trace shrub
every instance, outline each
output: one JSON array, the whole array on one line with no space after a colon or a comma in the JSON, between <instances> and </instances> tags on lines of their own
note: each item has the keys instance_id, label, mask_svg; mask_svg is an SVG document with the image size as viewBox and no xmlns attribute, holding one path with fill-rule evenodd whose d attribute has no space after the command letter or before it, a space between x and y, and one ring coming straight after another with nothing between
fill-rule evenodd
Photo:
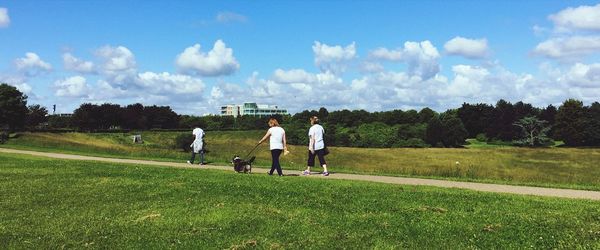
<instances>
[{"instance_id":1,"label":"shrub","mask_svg":"<svg viewBox=\"0 0 600 250\"><path fill-rule=\"evenodd\" d=\"M487 142L488 138L487 137L484 133L479 133L478 135L477 133L476 139L477 141L482 142Z\"/></svg>"},{"instance_id":2,"label":"shrub","mask_svg":"<svg viewBox=\"0 0 600 250\"><path fill-rule=\"evenodd\" d=\"M191 147L190 146L193 142L195 138L194 139L194 135L187 133L186 133L178 135L175 139L175 142L173 146L174 149L180 149L185 152L189 152L191 151Z\"/></svg>"}]
</instances>

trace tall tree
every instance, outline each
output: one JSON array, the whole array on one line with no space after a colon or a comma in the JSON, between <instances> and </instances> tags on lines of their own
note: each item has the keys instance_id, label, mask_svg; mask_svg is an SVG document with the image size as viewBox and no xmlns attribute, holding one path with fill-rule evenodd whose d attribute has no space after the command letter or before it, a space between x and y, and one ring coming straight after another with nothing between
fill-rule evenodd
<instances>
[{"instance_id":1,"label":"tall tree","mask_svg":"<svg viewBox=\"0 0 600 250\"><path fill-rule=\"evenodd\" d=\"M505 141L512 141L516 136L518 132L517 128L513 127L513 123L516 122L516 118L514 108L511 103L501 99L497 103L494 109L494 118L491 123L486 132L487 138L493 138Z\"/></svg>"},{"instance_id":2,"label":"tall tree","mask_svg":"<svg viewBox=\"0 0 600 250\"><path fill-rule=\"evenodd\" d=\"M443 147L442 140L442 139L444 135L444 127L439 117L440 116L434 116L434 117L430 119L427 126L425 138L425 142L429 144L434 147L440 146L441 143Z\"/></svg>"},{"instance_id":3,"label":"tall tree","mask_svg":"<svg viewBox=\"0 0 600 250\"><path fill-rule=\"evenodd\" d=\"M594 101L590 107L586 108L586 113L583 119L584 119L583 124L584 128L584 144L590 146L600 146L600 103Z\"/></svg>"},{"instance_id":4,"label":"tall tree","mask_svg":"<svg viewBox=\"0 0 600 250\"><path fill-rule=\"evenodd\" d=\"M555 128L555 134L556 138L563 140L566 145L571 146L579 146L584 145L585 136L584 131L584 121L582 118L585 113L585 109L582 102L578 100L572 99L568 99L560 106L556 115Z\"/></svg>"},{"instance_id":5,"label":"tall tree","mask_svg":"<svg viewBox=\"0 0 600 250\"><path fill-rule=\"evenodd\" d=\"M71 119L72 125L73 125L81 130L85 130L89 131L94 130L99 128L100 120L99 122L100 116L100 112L98 112L98 106L94 104L88 103L82 103L80 107L75 110Z\"/></svg>"},{"instance_id":6,"label":"tall tree","mask_svg":"<svg viewBox=\"0 0 600 250\"><path fill-rule=\"evenodd\" d=\"M38 104L34 104L36 105L30 105L28 108L28 113L27 117L26 122L27 127L32 128L33 128L39 125L48 121L48 116L47 118L48 113L47 109Z\"/></svg>"},{"instance_id":7,"label":"tall tree","mask_svg":"<svg viewBox=\"0 0 600 250\"><path fill-rule=\"evenodd\" d=\"M458 110L458 116L461 120L464 126L468 133L468 136L472 138L476 137L478 134L485 133L489 128L493 119L494 111L494 107L490 105L481 103L473 105L473 104L464 103Z\"/></svg>"},{"instance_id":8,"label":"tall tree","mask_svg":"<svg viewBox=\"0 0 600 250\"><path fill-rule=\"evenodd\" d=\"M441 121L443 129L442 140L444 146L449 147L456 147L464 145L466 139L468 134L461 120L455 116L451 115L444 115Z\"/></svg>"},{"instance_id":9,"label":"tall tree","mask_svg":"<svg viewBox=\"0 0 600 250\"><path fill-rule=\"evenodd\" d=\"M0 86L0 129L6 125L10 131L22 128L25 123L25 120L28 113L27 104L27 96L21 92L15 87L7 84L3 82Z\"/></svg>"}]
</instances>

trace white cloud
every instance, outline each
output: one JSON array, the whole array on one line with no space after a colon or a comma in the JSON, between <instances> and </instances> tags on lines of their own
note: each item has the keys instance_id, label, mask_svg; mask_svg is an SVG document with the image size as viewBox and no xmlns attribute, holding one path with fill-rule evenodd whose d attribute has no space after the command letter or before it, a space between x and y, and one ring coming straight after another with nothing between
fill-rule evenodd
<instances>
[{"instance_id":1,"label":"white cloud","mask_svg":"<svg viewBox=\"0 0 600 250\"><path fill-rule=\"evenodd\" d=\"M377 49L371 52L370 53L370 57L371 57L375 59L393 61L398 61L402 60L403 56L403 49L391 50L386 49L388 48L377 48Z\"/></svg>"},{"instance_id":2,"label":"white cloud","mask_svg":"<svg viewBox=\"0 0 600 250\"><path fill-rule=\"evenodd\" d=\"M488 55L488 50L487 39L469 39L458 36L445 43L444 48L446 52L451 55L457 55L472 59L479 59L484 58Z\"/></svg>"},{"instance_id":3,"label":"white cloud","mask_svg":"<svg viewBox=\"0 0 600 250\"><path fill-rule=\"evenodd\" d=\"M104 46L96 51L96 56L100 59L102 63L99 67L99 72L109 79L110 82L124 84L131 82L137 71L137 64L135 60L135 56L133 54L128 48L121 46L114 47L110 46Z\"/></svg>"},{"instance_id":4,"label":"white cloud","mask_svg":"<svg viewBox=\"0 0 600 250\"><path fill-rule=\"evenodd\" d=\"M567 83L569 86L585 88L600 88L600 63L589 64L575 63L564 75L557 80Z\"/></svg>"},{"instance_id":5,"label":"white cloud","mask_svg":"<svg viewBox=\"0 0 600 250\"><path fill-rule=\"evenodd\" d=\"M344 47L338 45L334 46L330 46L325 44L320 43L319 41L315 41L312 47L315 58L315 64L322 72L331 71L336 73L340 73L345 71L348 62L355 58L356 54L356 47L354 42Z\"/></svg>"},{"instance_id":6,"label":"white cloud","mask_svg":"<svg viewBox=\"0 0 600 250\"><path fill-rule=\"evenodd\" d=\"M27 79L25 77L17 75L8 75L0 74L0 83L6 83L17 88L20 91L25 94L29 96L34 95L32 91L32 87L27 83Z\"/></svg>"},{"instance_id":7,"label":"white cloud","mask_svg":"<svg viewBox=\"0 0 600 250\"><path fill-rule=\"evenodd\" d=\"M73 71L80 73L90 73L94 72L94 65L93 63L89 61L85 61L75 57L70 53L64 53L62 57L63 59L65 69Z\"/></svg>"},{"instance_id":8,"label":"white cloud","mask_svg":"<svg viewBox=\"0 0 600 250\"><path fill-rule=\"evenodd\" d=\"M226 12L228 11L224 12L219 12L216 17L216 21L221 23L240 22L245 22L247 21L247 17L243 15L237 13L231 12Z\"/></svg>"},{"instance_id":9,"label":"white cloud","mask_svg":"<svg viewBox=\"0 0 600 250\"><path fill-rule=\"evenodd\" d=\"M16 67L19 71L25 72L26 75L34 76L40 73L50 71L52 68L50 64L44 61L35 53L27 52L23 58L15 59L15 63Z\"/></svg>"},{"instance_id":10,"label":"white cloud","mask_svg":"<svg viewBox=\"0 0 600 250\"><path fill-rule=\"evenodd\" d=\"M574 59L592 54L600 51L600 36L572 36L574 37L560 38L552 38L537 45L533 52L535 54L556 59Z\"/></svg>"},{"instance_id":11,"label":"white cloud","mask_svg":"<svg viewBox=\"0 0 600 250\"><path fill-rule=\"evenodd\" d=\"M569 7L569 8L562 10L555 14L549 16L549 19L554 22L555 27L559 32L579 30L585 30L600 31L600 4L593 6L581 6L574 8Z\"/></svg>"},{"instance_id":12,"label":"white cloud","mask_svg":"<svg viewBox=\"0 0 600 250\"><path fill-rule=\"evenodd\" d=\"M159 95L180 95L180 94L192 96L201 99L205 85L201 79L192 77L187 75L171 74L167 72L159 73L149 72L139 73L137 83L139 87L141 87L148 92Z\"/></svg>"},{"instance_id":13,"label":"white cloud","mask_svg":"<svg viewBox=\"0 0 600 250\"><path fill-rule=\"evenodd\" d=\"M487 80L486 77L490 75L489 71L484 68L467 65L456 65L452 67L455 76L448 88L448 89L439 94L443 95L450 96L468 97L473 96L480 94L482 87L481 85Z\"/></svg>"},{"instance_id":14,"label":"white cloud","mask_svg":"<svg viewBox=\"0 0 600 250\"><path fill-rule=\"evenodd\" d=\"M408 67L408 73L412 76L417 76L425 80L432 78L440 71L440 66L438 61L440 57L438 50L430 43L432 42L426 40L421 42L414 42L408 41L404 43L404 47L393 50L389 50L385 48L379 48L371 52L369 56L370 58L378 60L399 61L407 63Z\"/></svg>"},{"instance_id":15,"label":"white cloud","mask_svg":"<svg viewBox=\"0 0 600 250\"><path fill-rule=\"evenodd\" d=\"M86 78L79 76L70 77L54 82L54 86L56 89L55 95L61 97L86 97L90 94L91 89L87 82Z\"/></svg>"},{"instance_id":16,"label":"white cloud","mask_svg":"<svg viewBox=\"0 0 600 250\"><path fill-rule=\"evenodd\" d=\"M369 61L365 61L361 63L360 67L360 71L364 73L373 73L382 72L384 69L383 65L381 63Z\"/></svg>"},{"instance_id":17,"label":"white cloud","mask_svg":"<svg viewBox=\"0 0 600 250\"><path fill-rule=\"evenodd\" d=\"M294 69L286 71L281 69L278 69L273 73L272 80L279 83L308 83L316 81L316 79L315 75L307 72L302 69Z\"/></svg>"},{"instance_id":18,"label":"white cloud","mask_svg":"<svg viewBox=\"0 0 600 250\"><path fill-rule=\"evenodd\" d=\"M4 8L0 8L0 28L8 27L10 23L10 18L8 14L8 9Z\"/></svg>"},{"instance_id":19,"label":"white cloud","mask_svg":"<svg viewBox=\"0 0 600 250\"><path fill-rule=\"evenodd\" d=\"M176 61L177 66L182 72L196 74L204 76L213 76L230 75L239 69L240 65L233 55L233 51L231 48L227 48L225 43L221 40L217 40L212 49L207 53L201 52L201 44L196 44L191 47L186 48L182 53L177 56Z\"/></svg>"}]
</instances>

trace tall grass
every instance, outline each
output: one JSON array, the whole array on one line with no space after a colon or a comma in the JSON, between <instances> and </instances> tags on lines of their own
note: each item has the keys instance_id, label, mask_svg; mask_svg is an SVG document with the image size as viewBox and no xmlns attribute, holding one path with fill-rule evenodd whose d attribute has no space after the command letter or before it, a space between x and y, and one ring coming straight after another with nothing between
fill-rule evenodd
<instances>
[{"instance_id":1,"label":"tall grass","mask_svg":"<svg viewBox=\"0 0 600 250\"><path fill-rule=\"evenodd\" d=\"M560 187L596 190L600 190L600 149L562 148L558 147L538 149L488 145L471 148L404 148L382 149L330 147L331 154L326 157L330 171L337 172L389 175L415 176L473 181ZM132 144L130 134L93 134L71 133L60 134L40 133L26 133L9 141L6 147L62 152L67 152L103 156L149 159L167 161L185 161L190 155L172 147L175 138L180 132L142 132L145 144ZM253 148L265 131L230 131L226 132L208 132L206 138L207 147L210 151L206 157L212 164L227 165L234 155L245 156L247 152ZM298 171L306 168L307 147L303 145L289 145L291 154L280 158L285 171ZM256 164L260 166L270 166L270 154L266 142L252 154L257 156Z\"/></svg>"},{"instance_id":2,"label":"tall grass","mask_svg":"<svg viewBox=\"0 0 600 250\"><path fill-rule=\"evenodd\" d=\"M160 249L173 248L196 249L416 249L520 249L525 248L548 249L600 249L600 204L593 201L549 198L477 192L462 190L295 177L274 177L263 174L246 175L220 171L172 168L51 159L0 153L0 249L47 249L70 248L129 249Z\"/></svg>"}]
</instances>

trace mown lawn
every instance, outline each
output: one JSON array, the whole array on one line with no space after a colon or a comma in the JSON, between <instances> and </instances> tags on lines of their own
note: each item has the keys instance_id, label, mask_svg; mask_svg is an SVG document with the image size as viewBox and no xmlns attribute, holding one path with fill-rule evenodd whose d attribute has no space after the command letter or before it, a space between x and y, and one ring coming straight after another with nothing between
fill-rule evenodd
<instances>
[{"instance_id":1,"label":"mown lawn","mask_svg":"<svg viewBox=\"0 0 600 250\"><path fill-rule=\"evenodd\" d=\"M334 172L356 173L380 175L411 176L469 181L581 189L600 190L600 148L567 148L557 147L536 149L481 144L472 144L473 148L428 148L418 149L404 148L386 149L330 147L332 153L327 157L329 169ZM133 158L184 162L190 155L172 147L175 137L182 133L172 132L142 132L144 144L132 144L130 134L113 133L100 133L96 134L74 133L55 134L47 133L25 133L16 138L12 138L4 147L114 157ZM234 155L244 156L263 135L265 131L240 131L216 132L208 131L206 138L207 147L210 151L206 158L213 164L227 165ZM290 146L291 154L281 158L284 171L298 171L305 168L306 157L306 146ZM256 166L270 166L270 158L267 145L263 144L253 155L257 156Z\"/></svg>"},{"instance_id":2,"label":"mown lawn","mask_svg":"<svg viewBox=\"0 0 600 250\"><path fill-rule=\"evenodd\" d=\"M600 249L600 203L591 201L497 194L451 189L394 185L297 177L277 177L260 174L245 175L213 170L184 169L77 161L58 160L0 153L0 249L81 248L141 249L154 248L241 249L256 247L262 249L334 249L463 248L502 249L529 248Z\"/></svg>"}]
</instances>

